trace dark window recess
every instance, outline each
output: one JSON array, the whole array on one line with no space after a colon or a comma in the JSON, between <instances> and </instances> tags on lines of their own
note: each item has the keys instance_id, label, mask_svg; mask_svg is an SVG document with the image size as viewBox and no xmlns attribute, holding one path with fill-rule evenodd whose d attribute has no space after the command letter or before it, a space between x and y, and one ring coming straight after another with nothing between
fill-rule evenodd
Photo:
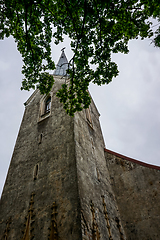
<instances>
[{"instance_id":1,"label":"dark window recess","mask_svg":"<svg viewBox=\"0 0 160 240\"><path fill-rule=\"evenodd\" d=\"M51 106L51 97L48 97L45 104L45 113L46 113L50 112Z\"/></svg>"},{"instance_id":2,"label":"dark window recess","mask_svg":"<svg viewBox=\"0 0 160 240\"><path fill-rule=\"evenodd\" d=\"M37 163L36 166L34 168L34 174L33 175L35 181L37 179L39 167Z\"/></svg>"}]
</instances>

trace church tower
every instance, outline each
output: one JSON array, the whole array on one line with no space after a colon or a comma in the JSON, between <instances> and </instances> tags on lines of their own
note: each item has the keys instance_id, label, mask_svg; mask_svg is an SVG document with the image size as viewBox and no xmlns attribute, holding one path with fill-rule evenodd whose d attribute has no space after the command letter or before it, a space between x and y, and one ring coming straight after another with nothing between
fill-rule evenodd
<instances>
[{"instance_id":1,"label":"church tower","mask_svg":"<svg viewBox=\"0 0 160 240\"><path fill-rule=\"evenodd\" d=\"M65 81L63 77L66 70L67 59L63 50L54 74L55 83L51 91L48 95L41 95L37 89L25 103L25 111L19 132L1 199L0 206L0 239L9 240L71 240L113 240L126 239L121 223L117 206L112 188L104 154L104 142L99 121L99 113L92 99L89 109L77 113L72 117L68 116L64 110L62 105L56 95L57 91Z\"/></svg>"}]
</instances>

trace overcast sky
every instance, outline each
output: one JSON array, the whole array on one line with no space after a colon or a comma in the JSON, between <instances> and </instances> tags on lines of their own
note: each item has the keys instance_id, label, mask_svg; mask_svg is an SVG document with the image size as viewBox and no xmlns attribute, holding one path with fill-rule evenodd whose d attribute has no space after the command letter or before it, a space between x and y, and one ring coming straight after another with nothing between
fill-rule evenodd
<instances>
[{"instance_id":1,"label":"overcast sky","mask_svg":"<svg viewBox=\"0 0 160 240\"><path fill-rule=\"evenodd\" d=\"M93 85L90 86L90 92L101 115L100 119L102 131L105 139L106 148L132 158L152 164L160 166L160 77L160 49L155 48L150 44L150 40L140 41L142 40L134 40L129 43L130 52L128 55L118 54L112 57L118 63L120 72L119 76L108 85L100 87ZM32 92L20 91L22 76L21 72L22 62L21 57L12 38L0 42L0 127L0 193L1 193L4 183L11 158L24 111L24 103ZM53 49L53 58L57 64L61 53L60 49L66 45L65 53L68 59L72 56L69 48L68 41Z\"/></svg>"}]
</instances>

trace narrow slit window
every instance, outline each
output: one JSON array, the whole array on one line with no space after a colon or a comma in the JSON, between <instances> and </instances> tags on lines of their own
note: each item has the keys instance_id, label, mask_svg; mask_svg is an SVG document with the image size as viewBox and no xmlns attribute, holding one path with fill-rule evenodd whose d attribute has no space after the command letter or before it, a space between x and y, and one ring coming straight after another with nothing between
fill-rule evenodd
<instances>
[{"instance_id":1,"label":"narrow slit window","mask_svg":"<svg viewBox=\"0 0 160 240\"><path fill-rule=\"evenodd\" d=\"M48 97L45 104L45 113L49 113L51 108L51 97Z\"/></svg>"},{"instance_id":2,"label":"narrow slit window","mask_svg":"<svg viewBox=\"0 0 160 240\"><path fill-rule=\"evenodd\" d=\"M38 143L41 144L42 142L42 132L39 137L39 139Z\"/></svg>"},{"instance_id":3,"label":"narrow slit window","mask_svg":"<svg viewBox=\"0 0 160 240\"><path fill-rule=\"evenodd\" d=\"M37 179L39 167L37 163L36 166L34 168L34 180L36 180Z\"/></svg>"},{"instance_id":4,"label":"narrow slit window","mask_svg":"<svg viewBox=\"0 0 160 240\"><path fill-rule=\"evenodd\" d=\"M97 180L100 182L100 176L99 171L96 167Z\"/></svg>"},{"instance_id":5,"label":"narrow slit window","mask_svg":"<svg viewBox=\"0 0 160 240\"><path fill-rule=\"evenodd\" d=\"M86 118L89 124L92 125L92 121L91 117L90 108L87 108L86 111Z\"/></svg>"}]
</instances>

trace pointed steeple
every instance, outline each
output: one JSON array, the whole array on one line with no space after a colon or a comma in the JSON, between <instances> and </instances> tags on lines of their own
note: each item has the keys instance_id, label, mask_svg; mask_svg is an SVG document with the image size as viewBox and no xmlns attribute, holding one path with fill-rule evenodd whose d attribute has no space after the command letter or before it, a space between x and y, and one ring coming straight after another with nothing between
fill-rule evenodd
<instances>
[{"instance_id":1,"label":"pointed steeple","mask_svg":"<svg viewBox=\"0 0 160 240\"><path fill-rule=\"evenodd\" d=\"M68 61L66 56L64 52L64 48L65 49L64 47L61 51L62 51L61 55L55 70L54 73L54 75L58 75L63 76L66 74L66 70L68 69Z\"/></svg>"}]
</instances>

